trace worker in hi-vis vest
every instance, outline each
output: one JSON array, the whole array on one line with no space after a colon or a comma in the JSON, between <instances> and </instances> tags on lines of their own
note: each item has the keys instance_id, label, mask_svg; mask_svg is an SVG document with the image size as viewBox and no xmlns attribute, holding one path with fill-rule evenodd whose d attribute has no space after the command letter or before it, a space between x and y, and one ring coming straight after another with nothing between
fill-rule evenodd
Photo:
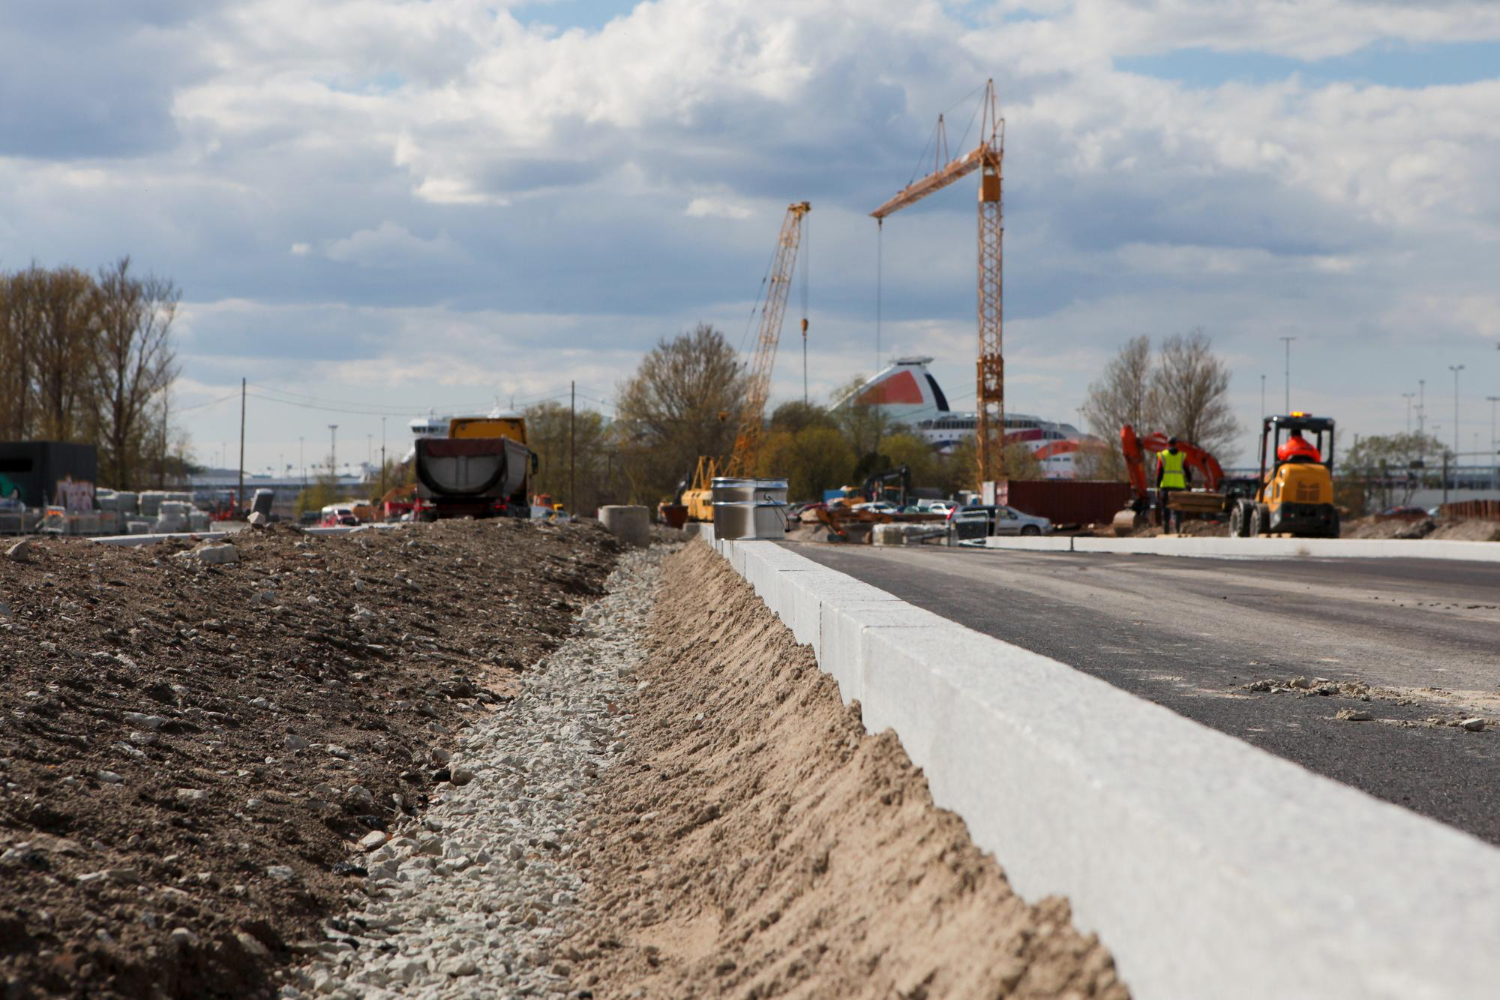
<instances>
[{"instance_id":1,"label":"worker in hi-vis vest","mask_svg":"<svg viewBox=\"0 0 1500 1000\"><path fill-rule=\"evenodd\" d=\"M1158 454L1157 479L1160 518L1164 532L1171 533L1173 529L1173 513L1168 507L1171 491L1186 489L1188 484L1188 474L1184 453L1179 450L1177 438L1171 437L1168 441L1168 448Z\"/></svg>"}]
</instances>

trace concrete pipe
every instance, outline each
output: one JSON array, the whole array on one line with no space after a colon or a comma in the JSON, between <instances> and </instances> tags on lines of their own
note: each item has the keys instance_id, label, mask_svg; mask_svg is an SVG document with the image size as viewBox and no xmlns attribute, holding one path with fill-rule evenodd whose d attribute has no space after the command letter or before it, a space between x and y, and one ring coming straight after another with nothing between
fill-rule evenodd
<instances>
[{"instance_id":1,"label":"concrete pipe","mask_svg":"<svg viewBox=\"0 0 1500 1000\"><path fill-rule=\"evenodd\" d=\"M608 505L600 508L600 518L603 525L609 532L628 544L640 547L648 547L650 540L650 521L648 509L644 506L622 505Z\"/></svg>"}]
</instances>

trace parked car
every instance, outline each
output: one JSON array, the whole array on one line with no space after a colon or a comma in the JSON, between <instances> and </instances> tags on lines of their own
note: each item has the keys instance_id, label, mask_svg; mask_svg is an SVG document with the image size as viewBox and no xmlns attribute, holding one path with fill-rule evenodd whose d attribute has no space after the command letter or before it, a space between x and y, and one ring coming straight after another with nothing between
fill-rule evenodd
<instances>
[{"instance_id":1,"label":"parked car","mask_svg":"<svg viewBox=\"0 0 1500 1000\"><path fill-rule=\"evenodd\" d=\"M852 509L857 512L865 511L883 514L894 514L900 512L898 507L894 504L887 501L874 501L854 505Z\"/></svg>"},{"instance_id":2,"label":"parked car","mask_svg":"<svg viewBox=\"0 0 1500 1000\"><path fill-rule=\"evenodd\" d=\"M948 517L949 522L976 520L983 516L987 523L987 534L992 535L1013 535L1036 536L1051 534L1053 530L1052 522L1048 518L1031 515L1003 505L972 505L950 511Z\"/></svg>"},{"instance_id":3,"label":"parked car","mask_svg":"<svg viewBox=\"0 0 1500 1000\"><path fill-rule=\"evenodd\" d=\"M938 500L932 502L926 506L926 511L930 513L944 514L948 514L958 506L953 501L945 500Z\"/></svg>"}]
</instances>

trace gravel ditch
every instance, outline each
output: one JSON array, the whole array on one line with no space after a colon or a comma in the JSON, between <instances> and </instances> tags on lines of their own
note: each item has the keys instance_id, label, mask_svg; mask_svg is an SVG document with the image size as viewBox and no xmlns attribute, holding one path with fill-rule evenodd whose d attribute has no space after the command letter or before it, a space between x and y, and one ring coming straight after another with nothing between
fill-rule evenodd
<instances>
[{"instance_id":1,"label":"gravel ditch","mask_svg":"<svg viewBox=\"0 0 1500 1000\"><path fill-rule=\"evenodd\" d=\"M387 997L568 996L571 965L555 946L577 913L581 881L570 860L586 809L597 794L597 778L623 751L622 735L630 716L620 708L637 688L633 670L644 656L642 641L666 546L625 554L606 585L607 595L582 612L565 644L520 677L518 694L509 705L467 731L450 760L439 750L433 764L450 768L451 780L420 819L386 835L373 831L364 841L367 876L351 913L325 923L325 941L297 943L308 958L281 990L282 996Z\"/></svg>"}]
</instances>

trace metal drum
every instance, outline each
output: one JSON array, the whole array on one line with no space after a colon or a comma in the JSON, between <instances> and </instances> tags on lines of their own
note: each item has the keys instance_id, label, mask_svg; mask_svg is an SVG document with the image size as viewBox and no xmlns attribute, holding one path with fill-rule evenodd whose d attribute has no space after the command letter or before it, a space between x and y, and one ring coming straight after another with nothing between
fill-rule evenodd
<instances>
[{"instance_id":1,"label":"metal drum","mask_svg":"<svg viewBox=\"0 0 1500 1000\"><path fill-rule=\"evenodd\" d=\"M787 481L783 479L761 479L717 477L712 480L712 499L713 503L726 502L776 502L784 505L787 501L788 491Z\"/></svg>"},{"instance_id":2,"label":"metal drum","mask_svg":"<svg viewBox=\"0 0 1500 1000\"><path fill-rule=\"evenodd\" d=\"M723 539L776 539L784 536L787 522L786 504L788 483L783 479L743 479L719 477L712 481L714 536Z\"/></svg>"}]
</instances>

